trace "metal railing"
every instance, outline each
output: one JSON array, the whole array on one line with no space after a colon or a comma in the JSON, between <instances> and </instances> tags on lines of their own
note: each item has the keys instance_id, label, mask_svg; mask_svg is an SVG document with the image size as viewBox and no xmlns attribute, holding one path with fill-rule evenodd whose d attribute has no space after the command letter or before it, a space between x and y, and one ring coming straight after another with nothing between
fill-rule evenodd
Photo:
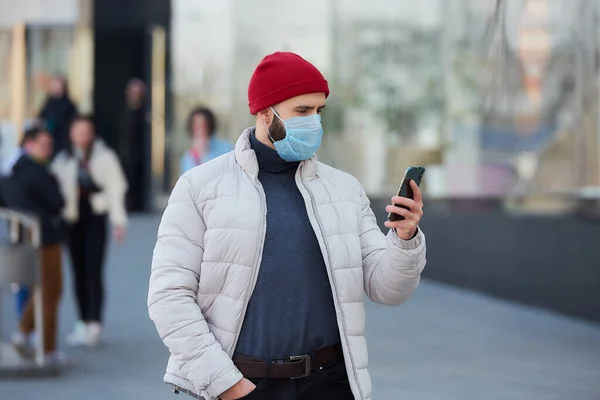
<instances>
[{"instance_id":1,"label":"metal railing","mask_svg":"<svg viewBox=\"0 0 600 400\"><path fill-rule=\"evenodd\" d=\"M43 336L43 312L41 278L41 258L40 254L41 236L41 228L39 220L35 217L16 211L0 208L0 224L3 224L5 236L0 244L0 287L16 284L30 286L33 290L36 335L35 346L35 364L39 367L44 367L45 362ZM3 354L0 354L0 366L2 361ZM2 320L0 314L0 325Z\"/></svg>"}]
</instances>

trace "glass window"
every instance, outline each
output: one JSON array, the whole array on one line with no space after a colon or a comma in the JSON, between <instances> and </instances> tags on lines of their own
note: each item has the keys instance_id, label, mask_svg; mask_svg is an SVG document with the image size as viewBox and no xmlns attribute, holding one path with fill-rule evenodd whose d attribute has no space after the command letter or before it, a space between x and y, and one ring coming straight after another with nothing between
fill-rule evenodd
<instances>
[{"instance_id":1,"label":"glass window","mask_svg":"<svg viewBox=\"0 0 600 400\"><path fill-rule=\"evenodd\" d=\"M356 176L372 196L387 196L396 190L406 165L425 165L428 170L423 189L432 197L486 197L505 198L570 197L586 186L600 184L597 108L600 95L596 82L599 38L594 29L600 3L581 0L520 0L510 1L480 0L378 1L375 8L371 3L351 0L311 1L285 5L264 0L240 0L220 5L174 0L173 5L173 43L174 96L178 125L178 152L189 143L183 128L186 113L197 103L213 106L222 119L222 134L233 141L253 120L247 109L247 86L251 73L263 56L277 50L295 51L314 63L329 80L332 92L324 116L325 136L319 158Z\"/></svg>"},{"instance_id":2,"label":"glass window","mask_svg":"<svg viewBox=\"0 0 600 400\"><path fill-rule=\"evenodd\" d=\"M72 50L74 35L72 26L28 26L27 33L28 100L27 117L32 118L37 117L40 108L45 100L48 81L51 76L56 74L64 76L68 78L71 72Z\"/></svg>"}]
</instances>

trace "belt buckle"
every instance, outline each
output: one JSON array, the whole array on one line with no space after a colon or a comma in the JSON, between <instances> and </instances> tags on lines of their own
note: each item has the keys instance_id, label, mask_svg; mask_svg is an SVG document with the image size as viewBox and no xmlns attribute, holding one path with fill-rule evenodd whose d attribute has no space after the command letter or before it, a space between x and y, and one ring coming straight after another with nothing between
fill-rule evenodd
<instances>
[{"instance_id":1,"label":"belt buckle","mask_svg":"<svg viewBox=\"0 0 600 400\"><path fill-rule=\"evenodd\" d=\"M304 360L305 364L305 369L304 373L300 376L289 378L293 380L304 378L310 376L311 372L311 362L312 360L310 355L297 355L299 356L295 356L289 357L288 362L294 362Z\"/></svg>"}]
</instances>

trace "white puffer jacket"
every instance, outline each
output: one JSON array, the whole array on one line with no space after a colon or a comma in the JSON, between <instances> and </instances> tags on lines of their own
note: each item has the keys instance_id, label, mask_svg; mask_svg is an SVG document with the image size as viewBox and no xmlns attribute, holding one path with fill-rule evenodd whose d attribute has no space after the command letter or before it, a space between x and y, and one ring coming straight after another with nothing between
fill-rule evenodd
<instances>
[{"instance_id":1,"label":"white puffer jacket","mask_svg":"<svg viewBox=\"0 0 600 400\"><path fill-rule=\"evenodd\" d=\"M181 391L201 399L213 400L243 377L231 360L235 349L247 306L258 276L266 227L266 202L264 192L258 178L259 169L254 151L249 147L250 128L239 138L234 151L189 171L180 178L175 187L161 221L153 257L148 299L149 313L171 355L164 380ZM408 299L417 285L425 263L425 238L422 232L410 241L401 241L393 231L386 236L381 233L364 191L356 179L349 175L319 162L314 157L301 163L296 175L296 182L305 202L310 221L317 236L329 275L351 388L356 399L368 400L371 396L371 383L368 371L367 345L364 337L365 323L363 292L374 302L389 305L399 305Z\"/></svg>"},{"instance_id":2,"label":"white puffer jacket","mask_svg":"<svg viewBox=\"0 0 600 400\"><path fill-rule=\"evenodd\" d=\"M116 153L111 149L100 139L95 139L89 161L90 176L102 191L90 195L90 202L93 212L98 215L108 214L112 226L126 226L127 220L125 198L128 185ZM63 211L63 217L68 222L76 222L79 218L79 192L77 176L78 172L78 159L64 151L57 155L50 167L59 182L65 201L65 207Z\"/></svg>"}]
</instances>

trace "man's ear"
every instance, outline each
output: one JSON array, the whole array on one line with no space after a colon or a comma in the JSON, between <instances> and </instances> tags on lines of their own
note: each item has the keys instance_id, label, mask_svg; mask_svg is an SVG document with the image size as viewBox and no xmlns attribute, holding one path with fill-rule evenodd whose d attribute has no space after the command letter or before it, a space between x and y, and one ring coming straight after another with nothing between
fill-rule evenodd
<instances>
[{"instance_id":1,"label":"man's ear","mask_svg":"<svg viewBox=\"0 0 600 400\"><path fill-rule=\"evenodd\" d=\"M259 118L261 122L265 123L266 125L270 125L272 118L272 116L270 111L268 108L258 112L257 117L258 118Z\"/></svg>"}]
</instances>

